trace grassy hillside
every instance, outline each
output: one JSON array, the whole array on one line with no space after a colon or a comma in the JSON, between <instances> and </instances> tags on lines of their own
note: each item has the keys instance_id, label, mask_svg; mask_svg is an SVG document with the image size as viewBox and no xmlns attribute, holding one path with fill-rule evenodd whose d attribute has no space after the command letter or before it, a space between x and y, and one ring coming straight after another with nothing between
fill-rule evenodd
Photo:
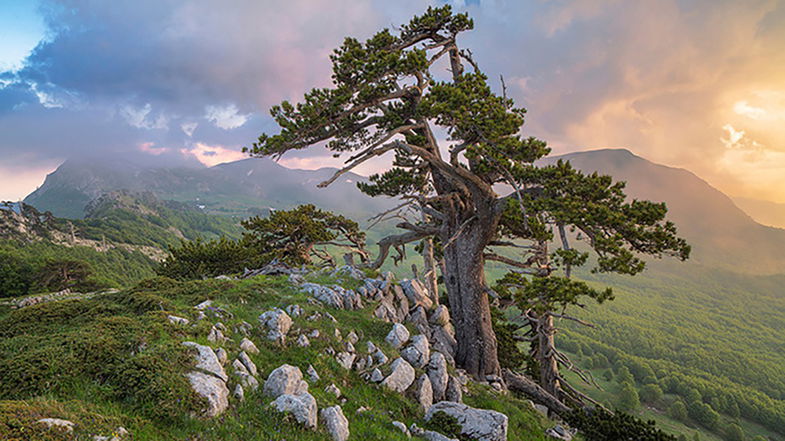
<instances>
[{"instance_id":1,"label":"grassy hillside","mask_svg":"<svg viewBox=\"0 0 785 441\"><path fill-rule=\"evenodd\" d=\"M193 369L193 358L179 342L192 341L218 347L205 339L215 319L197 320L193 306L209 298L222 310L229 340L221 345L230 353L230 360L236 356L242 334L231 331L244 320L254 326L250 336L262 352L250 356L259 369L260 383L275 368L287 362L304 370L312 363L322 379L308 382L320 408L341 404L350 426L352 440L407 440L391 423L395 420L422 425L422 411L410 400L362 380L357 372L343 369L325 349L343 344L335 335L337 329L345 336L354 331L362 337L357 347L364 347L367 339L377 344L392 360L398 353L383 340L392 325L371 318L371 308L355 311L328 309L338 322L325 317L311 322L305 318L315 312L326 312L323 306L313 305L283 277L262 276L242 281L207 280L181 283L161 278L148 280L132 289L91 298L53 302L16 310L0 308L0 440L56 440L110 434L120 426L128 429L134 440L329 440L323 429L311 432L271 409L263 391L247 392L243 403L232 399L230 409L219 418L205 420L190 416L204 404L191 391L183 373ZM470 405L498 410L510 416L510 441L543 441L543 419L524 402L474 385L464 401ZM286 347L267 341L256 318L262 311L294 304L301 305L305 313L296 318ZM76 424L73 437L48 431L34 421L44 417L68 419ZM310 332L317 328L322 336L311 339L311 347L298 347L291 335ZM170 314L189 318L194 325L172 325L166 318ZM324 391L332 383L342 391L345 402ZM350 286L350 282L315 276L316 282L337 282Z\"/></svg>"}]
</instances>

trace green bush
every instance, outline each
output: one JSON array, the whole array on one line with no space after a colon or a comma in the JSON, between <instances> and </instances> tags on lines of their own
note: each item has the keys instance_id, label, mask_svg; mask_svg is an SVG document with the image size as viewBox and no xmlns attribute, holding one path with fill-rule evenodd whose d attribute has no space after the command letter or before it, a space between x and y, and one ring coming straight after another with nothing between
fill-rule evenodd
<instances>
[{"instance_id":1,"label":"green bush","mask_svg":"<svg viewBox=\"0 0 785 441\"><path fill-rule=\"evenodd\" d=\"M580 409L574 411L565 418L569 424L579 429L586 441L675 441L676 438L657 429L654 421L643 421L635 417L620 411L612 414L602 409L595 409L588 411Z\"/></svg>"}]
</instances>

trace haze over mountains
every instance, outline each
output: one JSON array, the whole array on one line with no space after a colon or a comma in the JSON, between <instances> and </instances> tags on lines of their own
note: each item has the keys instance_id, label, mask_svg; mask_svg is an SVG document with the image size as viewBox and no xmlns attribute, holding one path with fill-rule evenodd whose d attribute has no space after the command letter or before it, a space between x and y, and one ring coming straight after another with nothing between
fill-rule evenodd
<instances>
[{"instance_id":1,"label":"haze over mountains","mask_svg":"<svg viewBox=\"0 0 785 441\"><path fill-rule=\"evenodd\" d=\"M77 218L82 216L89 201L108 191L120 190L151 191L161 199L185 202L211 213L235 215L245 217L268 208L285 208L304 203L314 203L321 207L361 219L392 205L391 199L367 197L357 190L355 183L366 178L350 173L324 189L316 188L317 184L332 175L336 169L302 170L288 169L268 159L248 159L207 168L157 168L104 159L100 160L68 160L48 177L42 186L26 198L25 202L42 210L52 211L56 216ZM733 200L689 171L656 164L623 149L606 149L575 153L554 157L548 160L567 159L577 168L587 172L597 171L627 182L627 193L634 198L667 202L670 219L677 224L679 231L693 246L692 262L755 274L785 273L785 230L759 224L737 206Z\"/></svg>"}]
</instances>

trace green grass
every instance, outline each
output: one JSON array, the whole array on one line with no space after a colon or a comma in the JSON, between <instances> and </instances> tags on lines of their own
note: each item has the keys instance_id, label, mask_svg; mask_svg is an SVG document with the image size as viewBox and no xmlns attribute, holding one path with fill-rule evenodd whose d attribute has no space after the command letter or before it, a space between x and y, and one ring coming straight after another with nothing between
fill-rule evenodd
<instances>
[{"instance_id":1,"label":"green grass","mask_svg":"<svg viewBox=\"0 0 785 441\"><path fill-rule=\"evenodd\" d=\"M220 320L227 326L229 341L222 344L233 359L237 356L242 335L231 330L243 320L254 325L251 337L261 352L249 355L258 367L260 384L277 367L285 363L300 367L303 373L311 363L322 378L309 386L320 408L340 404L350 422L351 440L402 440L406 438L392 424L394 420L423 425L422 411L414 401L364 381L357 372L344 370L326 351L328 347L340 349L340 341L333 335L336 328L345 336L353 330L360 336L357 353L365 353L365 342L370 339L392 360L399 354L383 341L391 325L372 318L372 304L360 311L329 310L339 323L323 318L310 322L307 317L325 309L308 303L306 296L291 286L285 277L261 277L240 281L207 280L180 283L166 278L149 279L135 287L118 293L37 305L20 310L0 309L0 439L69 439L35 426L35 419L46 417L65 418L77 423L77 434L108 434L120 425L131 431L134 440L330 440L323 430L309 431L269 407L270 399L257 392L246 391L245 402L232 401L230 409L218 418L206 420L192 417L202 406L202 401L192 393L183 374L191 368L193 358L179 342L188 340L208 344L206 336L214 319L199 321L193 327L168 324L166 317L169 313L194 320L197 312L191 307L209 298L233 317ZM543 421L525 402L475 386L465 398L469 405L499 410L510 417L510 441L543 440ZM273 307L300 304L305 313L295 319L286 348L264 339L258 326L257 315ZM311 347L301 348L293 344L299 332L307 333L318 328L322 336L311 340ZM333 382L343 392L343 402L323 390ZM323 275L309 278L325 283L345 283ZM356 414L361 406L369 410Z\"/></svg>"}]
</instances>

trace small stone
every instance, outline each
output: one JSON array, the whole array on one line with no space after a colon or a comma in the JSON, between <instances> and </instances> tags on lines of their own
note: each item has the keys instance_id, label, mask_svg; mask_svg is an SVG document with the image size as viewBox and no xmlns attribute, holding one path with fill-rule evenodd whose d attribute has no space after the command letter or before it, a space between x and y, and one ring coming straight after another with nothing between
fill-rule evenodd
<instances>
[{"instance_id":1,"label":"small stone","mask_svg":"<svg viewBox=\"0 0 785 441\"><path fill-rule=\"evenodd\" d=\"M377 368L375 368L372 372L370 377L370 381L374 383L378 383L382 381L384 378L382 372Z\"/></svg>"},{"instance_id":2,"label":"small stone","mask_svg":"<svg viewBox=\"0 0 785 441\"><path fill-rule=\"evenodd\" d=\"M244 373L250 375L250 373L246 367L239 359L235 359L232 363L232 367L234 368L234 372L235 374L240 373Z\"/></svg>"},{"instance_id":3,"label":"small stone","mask_svg":"<svg viewBox=\"0 0 785 441\"><path fill-rule=\"evenodd\" d=\"M341 339L342 338L342 334L340 330L337 328L335 329L334 330L334 335L337 339Z\"/></svg>"},{"instance_id":4,"label":"small stone","mask_svg":"<svg viewBox=\"0 0 785 441\"><path fill-rule=\"evenodd\" d=\"M224 333L227 332L227 329L223 323L219 322L217 322L214 326L216 329Z\"/></svg>"},{"instance_id":5,"label":"small stone","mask_svg":"<svg viewBox=\"0 0 785 441\"><path fill-rule=\"evenodd\" d=\"M334 384L332 384L325 388L325 392L329 394L333 395L337 398L341 397L341 392L339 388Z\"/></svg>"},{"instance_id":6,"label":"small stone","mask_svg":"<svg viewBox=\"0 0 785 441\"><path fill-rule=\"evenodd\" d=\"M355 331L351 331L347 336L346 338L347 342L353 345L356 344L359 340L359 338Z\"/></svg>"},{"instance_id":7,"label":"small stone","mask_svg":"<svg viewBox=\"0 0 785 441\"><path fill-rule=\"evenodd\" d=\"M336 359L341 366L345 369L350 370L354 362L356 355L348 352L341 352L337 354Z\"/></svg>"},{"instance_id":8,"label":"small stone","mask_svg":"<svg viewBox=\"0 0 785 441\"><path fill-rule=\"evenodd\" d=\"M354 346L351 342L347 341L344 344L344 349L346 352L355 353L356 351Z\"/></svg>"},{"instance_id":9,"label":"small stone","mask_svg":"<svg viewBox=\"0 0 785 441\"><path fill-rule=\"evenodd\" d=\"M238 359L247 369L250 374L254 376L258 375L258 371L256 366L247 354L247 353L243 351L239 354Z\"/></svg>"},{"instance_id":10,"label":"small stone","mask_svg":"<svg viewBox=\"0 0 785 441\"><path fill-rule=\"evenodd\" d=\"M366 352L370 354L374 353L377 349L376 345L374 343L369 340L366 344Z\"/></svg>"},{"instance_id":11,"label":"small stone","mask_svg":"<svg viewBox=\"0 0 785 441\"><path fill-rule=\"evenodd\" d=\"M256 391L259 387L259 383L257 379L253 376L247 373L241 372L236 372L235 374L238 378L239 384L248 389L252 391Z\"/></svg>"},{"instance_id":12,"label":"small stone","mask_svg":"<svg viewBox=\"0 0 785 441\"><path fill-rule=\"evenodd\" d=\"M201 311L205 310L213 304L213 301L211 300L206 300L193 307L195 308L194 309Z\"/></svg>"},{"instance_id":13,"label":"small stone","mask_svg":"<svg viewBox=\"0 0 785 441\"><path fill-rule=\"evenodd\" d=\"M409 332L406 327L398 323L394 323L392 330L388 334L385 339L393 348L397 349L404 345L408 341L410 336Z\"/></svg>"},{"instance_id":14,"label":"small stone","mask_svg":"<svg viewBox=\"0 0 785 441\"><path fill-rule=\"evenodd\" d=\"M310 345L310 341L306 335L302 334L298 337L297 341L297 345L300 347L309 347Z\"/></svg>"},{"instance_id":15,"label":"small stone","mask_svg":"<svg viewBox=\"0 0 785 441\"><path fill-rule=\"evenodd\" d=\"M358 415L368 411L368 410L371 410L367 408L368 407L362 406L356 410L356 414Z\"/></svg>"},{"instance_id":16,"label":"small stone","mask_svg":"<svg viewBox=\"0 0 785 441\"><path fill-rule=\"evenodd\" d=\"M386 364L388 360L388 357L379 349L373 354L373 358L376 363L380 365Z\"/></svg>"},{"instance_id":17,"label":"small stone","mask_svg":"<svg viewBox=\"0 0 785 441\"><path fill-rule=\"evenodd\" d=\"M393 421L392 423L394 427L395 427L401 431L405 436L410 437L411 437L411 434L409 430L404 423L403 423L399 421Z\"/></svg>"},{"instance_id":18,"label":"small stone","mask_svg":"<svg viewBox=\"0 0 785 441\"><path fill-rule=\"evenodd\" d=\"M431 309L434 303L428 295L426 290L418 280L409 280L405 279L400 282L400 284L407 298L412 305L417 305L422 306L426 309Z\"/></svg>"},{"instance_id":19,"label":"small stone","mask_svg":"<svg viewBox=\"0 0 785 441\"><path fill-rule=\"evenodd\" d=\"M221 331L214 326L213 326L207 337L207 340L211 342L216 343L225 342L226 338Z\"/></svg>"},{"instance_id":20,"label":"small stone","mask_svg":"<svg viewBox=\"0 0 785 441\"><path fill-rule=\"evenodd\" d=\"M447 325L450 321L450 317L448 308L444 305L439 305L432 313L429 319L429 321L432 325L443 326Z\"/></svg>"},{"instance_id":21,"label":"small stone","mask_svg":"<svg viewBox=\"0 0 785 441\"><path fill-rule=\"evenodd\" d=\"M401 356L411 364L414 368L421 368L427 364L430 358L430 351L428 339L423 335L416 335L411 339L411 344L401 351Z\"/></svg>"},{"instance_id":22,"label":"small stone","mask_svg":"<svg viewBox=\"0 0 785 441\"><path fill-rule=\"evenodd\" d=\"M427 369L427 374L431 382L433 390L433 397L435 402L443 401L449 380L449 377L446 360L443 354L439 352L433 352L430 359Z\"/></svg>"},{"instance_id":23,"label":"small stone","mask_svg":"<svg viewBox=\"0 0 785 441\"><path fill-rule=\"evenodd\" d=\"M263 326L267 329L267 339L270 340L275 341L281 344L285 343L285 337L292 325L292 320L282 309L275 309L261 314L258 319Z\"/></svg>"},{"instance_id":24,"label":"small stone","mask_svg":"<svg viewBox=\"0 0 785 441\"><path fill-rule=\"evenodd\" d=\"M321 337L320 336L320 331L317 329L313 329L308 335L308 337L313 339Z\"/></svg>"},{"instance_id":25,"label":"small stone","mask_svg":"<svg viewBox=\"0 0 785 441\"><path fill-rule=\"evenodd\" d=\"M309 364L307 371L307 373L309 377L312 382L316 382L320 380L320 377L317 372L313 366Z\"/></svg>"},{"instance_id":26,"label":"small stone","mask_svg":"<svg viewBox=\"0 0 785 441\"><path fill-rule=\"evenodd\" d=\"M320 416L324 424L327 431L331 436L334 441L346 441L350 436L348 419L347 421L340 406L333 406L324 409L320 412Z\"/></svg>"},{"instance_id":27,"label":"small stone","mask_svg":"<svg viewBox=\"0 0 785 441\"><path fill-rule=\"evenodd\" d=\"M293 304L286 307L286 311L290 317L299 317L303 312L302 308L298 305L297 304Z\"/></svg>"},{"instance_id":28,"label":"small stone","mask_svg":"<svg viewBox=\"0 0 785 441\"><path fill-rule=\"evenodd\" d=\"M171 315L170 316L169 314L168 319L171 324L181 325L185 325L189 324L189 320L185 318Z\"/></svg>"},{"instance_id":29,"label":"small stone","mask_svg":"<svg viewBox=\"0 0 785 441\"><path fill-rule=\"evenodd\" d=\"M237 400L241 402L244 400L244 390L241 384L237 384L235 387L233 394L233 397Z\"/></svg>"},{"instance_id":30,"label":"small stone","mask_svg":"<svg viewBox=\"0 0 785 441\"><path fill-rule=\"evenodd\" d=\"M430 408L433 403L433 395L432 386L428 376L426 375L420 375L415 382L412 392L413 397L420 406L425 413Z\"/></svg>"},{"instance_id":31,"label":"small stone","mask_svg":"<svg viewBox=\"0 0 785 441\"><path fill-rule=\"evenodd\" d=\"M247 338L243 338L240 344L240 349L248 353L254 354L258 354L260 352L256 345L251 340Z\"/></svg>"}]
</instances>

